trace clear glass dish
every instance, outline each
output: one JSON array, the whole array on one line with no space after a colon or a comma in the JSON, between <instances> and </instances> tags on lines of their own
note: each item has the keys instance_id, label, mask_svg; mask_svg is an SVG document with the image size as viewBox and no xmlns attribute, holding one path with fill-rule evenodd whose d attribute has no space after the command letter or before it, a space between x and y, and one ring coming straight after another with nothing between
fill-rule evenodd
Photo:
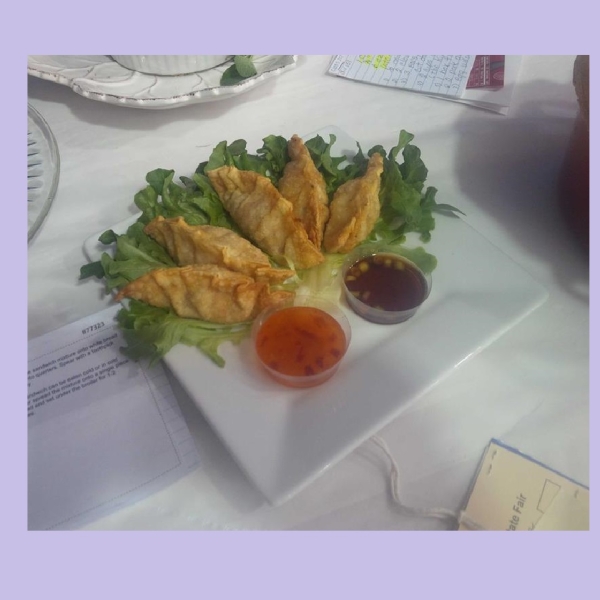
<instances>
[{"instance_id":1,"label":"clear glass dish","mask_svg":"<svg viewBox=\"0 0 600 600\"><path fill-rule=\"evenodd\" d=\"M58 147L54 135L43 117L28 103L27 173L28 230L28 242L34 236L45 218L55 197L59 179L60 161Z\"/></svg>"}]
</instances>

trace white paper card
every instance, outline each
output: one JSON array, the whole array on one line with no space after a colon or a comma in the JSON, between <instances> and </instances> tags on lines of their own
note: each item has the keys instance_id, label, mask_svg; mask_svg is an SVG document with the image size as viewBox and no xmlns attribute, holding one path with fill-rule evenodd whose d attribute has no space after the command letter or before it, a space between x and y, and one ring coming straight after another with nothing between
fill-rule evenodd
<instances>
[{"instance_id":1,"label":"white paper card","mask_svg":"<svg viewBox=\"0 0 600 600\"><path fill-rule=\"evenodd\" d=\"M476 55L335 55L327 72L334 75L373 84L450 97L461 97L465 89Z\"/></svg>"},{"instance_id":2,"label":"white paper card","mask_svg":"<svg viewBox=\"0 0 600 600\"><path fill-rule=\"evenodd\" d=\"M504 69L504 84L501 88L495 89L480 88L474 89L465 89L460 98L445 98L448 100L472 106L505 115L509 114L508 113L511 101L516 84L521 61L521 56L517 55L506 55Z\"/></svg>"},{"instance_id":3,"label":"white paper card","mask_svg":"<svg viewBox=\"0 0 600 600\"><path fill-rule=\"evenodd\" d=\"M533 459L493 439L485 453L465 510L463 521L459 529L511 530L589 530L589 489Z\"/></svg>"},{"instance_id":4,"label":"white paper card","mask_svg":"<svg viewBox=\"0 0 600 600\"><path fill-rule=\"evenodd\" d=\"M28 526L29 530L73 529L150 495L198 467L200 461L196 447L181 413L161 363L147 369L123 356L118 349L124 344L115 320L117 306L30 341L28 348Z\"/></svg>"}]
</instances>

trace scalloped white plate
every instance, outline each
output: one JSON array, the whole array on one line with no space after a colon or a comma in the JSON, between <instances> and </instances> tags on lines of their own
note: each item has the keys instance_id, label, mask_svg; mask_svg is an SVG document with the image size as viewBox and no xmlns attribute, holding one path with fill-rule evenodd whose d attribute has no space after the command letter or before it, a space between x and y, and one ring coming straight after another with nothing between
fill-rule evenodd
<instances>
[{"instance_id":1,"label":"scalloped white plate","mask_svg":"<svg viewBox=\"0 0 600 600\"><path fill-rule=\"evenodd\" d=\"M229 98L248 91L257 85L296 66L297 55L255 55L253 59L258 74L233 86L220 86L222 73L232 64L232 60L209 70L185 75L169 76L150 75L128 69L120 65L109 56L101 55L82 56L62 55L43 56L33 55L28 57L28 74L68 86L75 92L87 98L123 106L148 109L165 109Z\"/></svg>"},{"instance_id":2,"label":"scalloped white plate","mask_svg":"<svg viewBox=\"0 0 600 600\"><path fill-rule=\"evenodd\" d=\"M379 430L455 369L489 345L543 303L547 297L547 291L516 263L461 219L437 215L435 231L425 249L438 257L438 265L432 275L432 293L417 314L407 322L394 325L378 325L363 320L352 312L342 300L341 305L352 326L352 339L348 353L334 377L319 387L295 390L281 386L262 371L256 359L249 338L237 346L225 343L220 350L227 363L221 370L194 348L178 345L167 354L164 360L248 476L273 505L281 504ZM329 127L302 137L309 139L318 133L327 140L330 133L337 135L333 152L350 156L356 152L356 141L338 127ZM84 241L84 252L91 261L98 260L105 249L98 241L100 232ZM114 232L123 233L136 216L113 227Z\"/></svg>"}]
</instances>

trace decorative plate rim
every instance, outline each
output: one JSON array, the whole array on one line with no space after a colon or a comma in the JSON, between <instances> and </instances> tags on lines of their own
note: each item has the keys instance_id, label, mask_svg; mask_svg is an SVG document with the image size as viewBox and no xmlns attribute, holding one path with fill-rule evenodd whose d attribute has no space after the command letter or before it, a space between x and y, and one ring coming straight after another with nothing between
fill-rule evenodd
<instances>
[{"instance_id":1,"label":"decorative plate rim","mask_svg":"<svg viewBox=\"0 0 600 600\"><path fill-rule=\"evenodd\" d=\"M112 104L136 108L159 109L165 109L228 98L247 91L256 85L289 69L296 67L299 55L258 55L258 61L272 59L277 56L281 57L280 61L256 75L237 84L229 86L212 85L201 90L161 97L134 97L129 93L118 94L109 89L113 84L109 82L104 84L108 92L85 90L78 81L92 80L86 76L68 77L59 71L54 72L40 68L44 64L39 62L31 63L29 57L27 71L29 75L70 87L77 94L87 98ZM157 83L167 81L169 77L187 77L181 76L150 75L131 71L145 78L153 78ZM125 73L130 70L118 63L108 55L97 55L106 59L97 64L114 64ZM231 64L231 60L206 71L209 72L221 72Z\"/></svg>"}]
</instances>

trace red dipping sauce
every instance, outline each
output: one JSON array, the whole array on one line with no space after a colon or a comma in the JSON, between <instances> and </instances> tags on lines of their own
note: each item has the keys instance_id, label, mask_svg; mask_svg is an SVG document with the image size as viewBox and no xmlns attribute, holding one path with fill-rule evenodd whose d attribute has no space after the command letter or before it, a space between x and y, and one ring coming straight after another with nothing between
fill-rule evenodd
<instances>
[{"instance_id":1,"label":"red dipping sauce","mask_svg":"<svg viewBox=\"0 0 600 600\"><path fill-rule=\"evenodd\" d=\"M256 352L263 365L271 375L281 382L293 387L307 387L319 384L331 377L345 354L349 343L350 331L344 316L334 316L328 311L317 306L288 306L267 312L255 325L254 340Z\"/></svg>"}]
</instances>

